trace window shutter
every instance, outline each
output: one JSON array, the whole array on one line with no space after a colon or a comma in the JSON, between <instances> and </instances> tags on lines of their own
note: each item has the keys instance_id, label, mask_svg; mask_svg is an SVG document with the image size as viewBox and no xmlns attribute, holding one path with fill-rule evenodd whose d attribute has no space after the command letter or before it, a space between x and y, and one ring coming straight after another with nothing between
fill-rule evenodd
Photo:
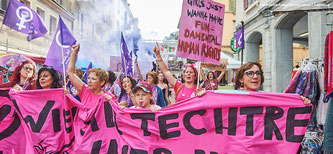
<instances>
[{"instance_id":1,"label":"window shutter","mask_svg":"<svg viewBox=\"0 0 333 154\"><path fill-rule=\"evenodd\" d=\"M244 9L245 11L248 7L248 0L244 0Z\"/></svg>"}]
</instances>

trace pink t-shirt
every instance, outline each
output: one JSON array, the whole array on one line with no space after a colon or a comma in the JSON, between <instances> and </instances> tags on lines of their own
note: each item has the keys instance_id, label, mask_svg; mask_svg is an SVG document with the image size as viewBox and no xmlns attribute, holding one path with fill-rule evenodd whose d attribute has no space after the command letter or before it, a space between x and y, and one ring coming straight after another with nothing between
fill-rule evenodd
<instances>
[{"instance_id":1,"label":"pink t-shirt","mask_svg":"<svg viewBox=\"0 0 333 154\"><path fill-rule=\"evenodd\" d=\"M195 95L196 86L191 87L193 88L188 88L184 85L182 89L181 89L176 97L176 102L178 102L188 98L194 97ZM178 87L179 86L182 84L178 81L177 81L174 89L176 94Z\"/></svg>"},{"instance_id":2,"label":"pink t-shirt","mask_svg":"<svg viewBox=\"0 0 333 154\"><path fill-rule=\"evenodd\" d=\"M104 97L104 93L102 94L95 94L89 89L88 88L86 84L83 84L81 92L79 94L80 100L81 98L81 103L85 105L86 107L90 109L94 107L99 99L100 97ZM103 91L108 94L112 97L112 101L117 102L117 101L116 97L112 94L107 92L104 90Z\"/></svg>"}]
</instances>

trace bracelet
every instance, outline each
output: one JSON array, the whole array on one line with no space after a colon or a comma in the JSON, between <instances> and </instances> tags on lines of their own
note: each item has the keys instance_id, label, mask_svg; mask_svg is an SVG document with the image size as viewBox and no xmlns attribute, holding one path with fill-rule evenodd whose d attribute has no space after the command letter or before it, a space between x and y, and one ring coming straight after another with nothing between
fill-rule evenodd
<instances>
[{"instance_id":1,"label":"bracelet","mask_svg":"<svg viewBox=\"0 0 333 154\"><path fill-rule=\"evenodd\" d=\"M158 60L157 58L156 61L157 62L159 62L164 61L162 59Z\"/></svg>"}]
</instances>

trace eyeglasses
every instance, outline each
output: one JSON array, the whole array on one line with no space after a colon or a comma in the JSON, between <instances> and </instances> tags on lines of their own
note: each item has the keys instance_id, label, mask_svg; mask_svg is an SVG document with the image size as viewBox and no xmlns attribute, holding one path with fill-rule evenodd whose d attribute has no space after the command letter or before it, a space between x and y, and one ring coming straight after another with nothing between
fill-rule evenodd
<instances>
[{"instance_id":1,"label":"eyeglasses","mask_svg":"<svg viewBox=\"0 0 333 154\"><path fill-rule=\"evenodd\" d=\"M30 67L23 67L24 70L28 71L32 71L34 69Z\"/></svg>"},{"instance_id":2,"label":"eyeglasses","mask_svg":"<svg viewBox=\"0 0 333 154\"><path fill-rule=\"evenodd\" d=\"M253 75L261 76L262 74L263 73L259 71L253 72L255 71L249 71L244 73L250 78L253 78L255 76Z\"/></svg>"}]
</instances>

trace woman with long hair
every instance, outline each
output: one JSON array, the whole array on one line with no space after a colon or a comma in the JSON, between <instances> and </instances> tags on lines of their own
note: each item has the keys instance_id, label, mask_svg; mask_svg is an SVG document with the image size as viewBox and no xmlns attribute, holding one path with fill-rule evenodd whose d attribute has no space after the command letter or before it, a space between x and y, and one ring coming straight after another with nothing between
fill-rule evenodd
<instances>
[{"instance_id":1,"label":"woman with long hair","mask_svg":"<svg viewBox=\"0 0 333 154\"><path fill-rule=\"evenodd\" d=\"M45 89L56 88L60 88L62 87L61 84L59 77L56 71L50 66L44 66L38 71L37 76L37 89Z\"/></svg>"},{"instance_id":2,"label":"woman with long hair","mask_svg":"<svg viewBox=\"0 0 333 154\"><path fill-rule=\"evenodd\" d=\"M16 90L30 90L37 89L36 81L35 77L36 77L35 71L35 67L34 63L28 60L24 61L20 64L20 65L15 68L11 77L10 82L0 84L0 88L7 88L12 87Z\"/></svg>"},{"instance_id":3,"label":"woman with long hair","mask_svg":"<svg viewBox=\"0 0 333 154\"><path fill-rule=\"evenodd\" d=\"M162 72L158 72L158 76L156 77L158 77L158 81L157 85L162 91L164 95L164 99L166 103L166 105L170 105L171 103L169 99L169 86L164 82L165 80L164 76Z\"/></svg>"},{"instance_id":4,"label":"woman with long hair","mask_svg":"<svg viewBox=\"0 0 333 154\"><path fill-rule=\"evenodd\" d=\"M136 84L134 79L129 76L125 76L121 78L121 92L118 98L119 106L123 108L128 107L130 107L134 105L139 105L136 102L134 95L132 90L133 88Z\"/></svg>"}]
</instances>

